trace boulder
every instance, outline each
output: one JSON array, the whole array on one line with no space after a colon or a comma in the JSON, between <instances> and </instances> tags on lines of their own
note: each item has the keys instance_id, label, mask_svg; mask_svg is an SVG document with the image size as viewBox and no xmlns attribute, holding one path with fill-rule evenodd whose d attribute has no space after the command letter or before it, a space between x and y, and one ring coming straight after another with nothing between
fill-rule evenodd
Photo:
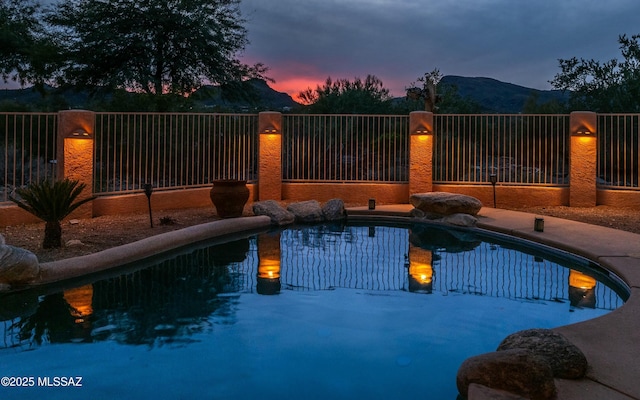
<instances>
[{"instance_id":1,"label":"boulder","mask_svg":"<svg viewBox=\"0 0 640 400\"><path fill-rule=\"evenodd\" d=\"M40 268L37 257L31 252L27 250L5 244L4 237L0 234L0 283L7 285L22 284L30 282L34 280L39 276Z\"/></svg>"},{"instance_id":2,"label":"boulder","mask_svg":"<svg viewBox=\"0 0 640 400\"><path fill-rule=\"evenodd\" d=\"M323 221L324 217L321 206L319 202L315 200L306 201L295 203L291 203L287 208L288 211L292 213L295 217L296 222L303 223L314 223Z\"/></svg>"},{"instance_id":3,"label":"boulder","mask_svg":"<svg viewBox=\"0 0 640 400\"><path fill-rule=\"evenodd\" d=\"M277 202L273 200L267 200L265 201L255 202L252 207L254 215L263 215L267 216L271 218L271 224L281 226L283 225L292 224L295 220L295 216L290 212L285 209Z\"/></svg>"},{"instance_id":4,"label":"boulder","mask_svg":"<svg viewBox=\"0 0 640 400\"><path fill-rule=\"evenodd\" d=\"M554 331L547 329L530 329L511 334L501 342L496 351L501 351L513 349L525 349L545 359L550 366L556 378L571 379L580 379L586 374L588 363L586 358L581 350L562 335Z\"/></svg>"},{"instance_id":5,"label":"boulder","mask_svg":"<svg viewBox=\"0 0 640 400\"><path fill-rule=\"evenodd\" d=\"M431 192L427 193L421 193L410 195L410 203L416 208L426 213L432 213L444 215L448 215L460 213L476 216L483 205L479 200L471 196L466 195L442 192Z\"/></svg>"},{"instance_id":6,"label":"boulder","mask_svg":"<svg viewBox=\"0 0 640 400\"><path fill-rule=\"evenodd\" d=\"M345 206L343 200L339 199L331 199L325 203L322 207L322 212L324 216L324 220L331 221L341 220L345 218Z\"/></svg>"},{"instance_id":7,"label":"boulder","mask_svg":"<svg viewBox=\"0 0 640 400\"><path fill-rule=\"evenodd\" d=\"M464 227L475 227L478 221L476 217L472 215L460 213L448 215L441 219L442 222L452 225Z\"/></svg>"},{"instance_id":8,"label":"boulder","mask_svg":"<svg viewBox=\"0 0 640 400\"><path fill-rule=\"evenodd\" d=\"M532 400L542 400L555 399L556 393L553 372L551 368L544 358L536 355L525 349L513 349L488 353L469 358L462 363L457 373L456 382L458 390L464 398L468 398L469 386L474 383L493 389L504 391Z\"/></svg>"}]
</instances>

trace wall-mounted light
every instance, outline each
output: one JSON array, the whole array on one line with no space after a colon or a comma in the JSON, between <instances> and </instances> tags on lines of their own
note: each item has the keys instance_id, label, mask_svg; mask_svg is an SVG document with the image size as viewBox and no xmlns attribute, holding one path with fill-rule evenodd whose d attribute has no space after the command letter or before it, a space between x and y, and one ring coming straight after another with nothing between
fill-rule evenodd
<instances>
[{"instance_id":1,"label":"wall-mounted light","mask_svg":"<svg viewBox=\"0 0 640 400\"><path fill-rule=\"evenodd\" d=\"M370 198L368 201L368 209L371 210L375 210L376 204L376 200L374 198Z\"/></svg>"},{"instance_id":2,"label":"wall-mounted light","mask_svg":"<svg viewBox=\"0 0 640 400\"><path fill-rule=\"evenodd\" d=\"M67 135L67 138L88 139L92 139L93 135L89 132L83 129L76 129Z\"/></svg>"},{"instance_id":3,"label":"wall-mounted light","mask_svg":"<svg viewBox=\"0 0 640 400\"><path fill-rule=\"evenodd\" d=\"M573 132L573 136L590 136L594 134L594 132L586 126L583 125L579 127Z\"/></svg>"},{"instance_id":4,"label":"wall-mounted light","mask_svg":"<svg viewBox=\"0 0 640 400\"><path fill-rule=\"evenodd\" d=\"M278 134L280 133L279 130L274 127L268 127L261 131L262 134Z\"/></svg>"},{"instance_id":5,"label":"wall-mounted light","mask_svg":"<svg viewBox=\"0 0 640 400\"><path fill-rule=\"evenodd\" d=\"M419 127L412 132L413 135L430 135L431 133L432 132L428 129L424 127Z\"/></svg>"}]
</instances>

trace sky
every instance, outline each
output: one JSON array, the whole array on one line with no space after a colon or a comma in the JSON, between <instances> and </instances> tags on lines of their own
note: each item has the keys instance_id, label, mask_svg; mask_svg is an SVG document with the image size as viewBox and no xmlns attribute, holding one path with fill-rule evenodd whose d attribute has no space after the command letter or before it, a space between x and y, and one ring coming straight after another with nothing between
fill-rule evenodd
<instances>
[{"instance_id":1,"label":"sky","mask_svg":"<svg viewBox=\"0 0 640 400\"><path fill-rule=\"evenodd\" d=\"M487 77L527 87L546 90L552 88L549 82L560 70L558 60L574 57L603 61L622 58L617 40L620 34L640 34L640 1L636 0L308 0L242 0L241 7L250 43L239 57L245 63L263 62L271 70L266 74L277 81L271 87L296 97L300 91L322 85L327 77L353 79L374 75L381 79L393 96L404 96L406 88L426 73L438 68L443 75L457 75L469 77Z\"/></svg>"}]
</instances>

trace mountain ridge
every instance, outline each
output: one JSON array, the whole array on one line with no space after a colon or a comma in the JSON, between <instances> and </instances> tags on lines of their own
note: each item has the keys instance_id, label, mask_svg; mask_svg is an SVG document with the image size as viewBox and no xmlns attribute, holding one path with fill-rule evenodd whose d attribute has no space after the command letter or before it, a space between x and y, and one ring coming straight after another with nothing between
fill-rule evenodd
<instances>
[{"instance_id":1,"label":"mountain ridge","mask_svg":"<svg viewBox=\"0 0 640 400\"><path fill-rule=\"evenodd\" d=\"M494 78L482 77L466 77L454 75L446 75L441 79L439 87L446 85L456 88L460 97L468 99L480 105L482 113L518 113L522 112L526 103L532 96L536 97L538 103L545 103L551 101L565 102L568 98L568 94L557 90L540 90L500 81ZM247 90L244 96L228 96L229 90L216 86L204 86L195 91L191 97L197 107L203 110L253 112L259 110L288 111L304 107L293 99L289 94L275 90L266 81L255 79L243 83ZM43 100L40 93L32 88L0 89L0 103L31 104L37 104ZM81 108L88 107L91 100L87 92L76 92L71 90L59 92L52 88L47 88L47 93L62 96L66 101L70 108ZM405 98L400 97L393 100L400 100Z\"/></svg>"},{"instance_id":2,"label":"mountain ridge","mask_svg":"<svg viewBox=\"0 0 640 400\"><path fill-rule=\"evenodd\" d=\"M456 87L459 95L464 98L469 98L480 105L484 113L519 113L523 111L525 103L530 99L532 95L536 96L538 103L546 103L550 101L554 101L564 102L568 100L568 94L559 90L543 90L530 88L510 83L500 81L494 78L482 77L465 77L454 75L447 75L442 78L440 85L450 85Z\"/></svg>"}]
</instances>

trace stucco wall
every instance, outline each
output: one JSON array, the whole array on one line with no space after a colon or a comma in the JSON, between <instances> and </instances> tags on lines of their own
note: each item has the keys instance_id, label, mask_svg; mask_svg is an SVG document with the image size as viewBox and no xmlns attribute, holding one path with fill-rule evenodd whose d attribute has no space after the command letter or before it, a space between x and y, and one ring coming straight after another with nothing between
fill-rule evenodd
<instances>
[{"instance_id":1,"label":"stucco wall","mask_svg":"<svg viewBox=\"0 0 640 400\"><path fill-rule=\"evenodd\" d=\"M378 204L387 203L408 203L409 195L409 191L408 184L350 184L346 183L342 184L318 183L284 183L282 186L282 199L286 201L299 201L313 199L323 202L335 198L339 198L348 203L360 203L364 204L371 198L375 198Z\"/></svg>"}]
</instances>

